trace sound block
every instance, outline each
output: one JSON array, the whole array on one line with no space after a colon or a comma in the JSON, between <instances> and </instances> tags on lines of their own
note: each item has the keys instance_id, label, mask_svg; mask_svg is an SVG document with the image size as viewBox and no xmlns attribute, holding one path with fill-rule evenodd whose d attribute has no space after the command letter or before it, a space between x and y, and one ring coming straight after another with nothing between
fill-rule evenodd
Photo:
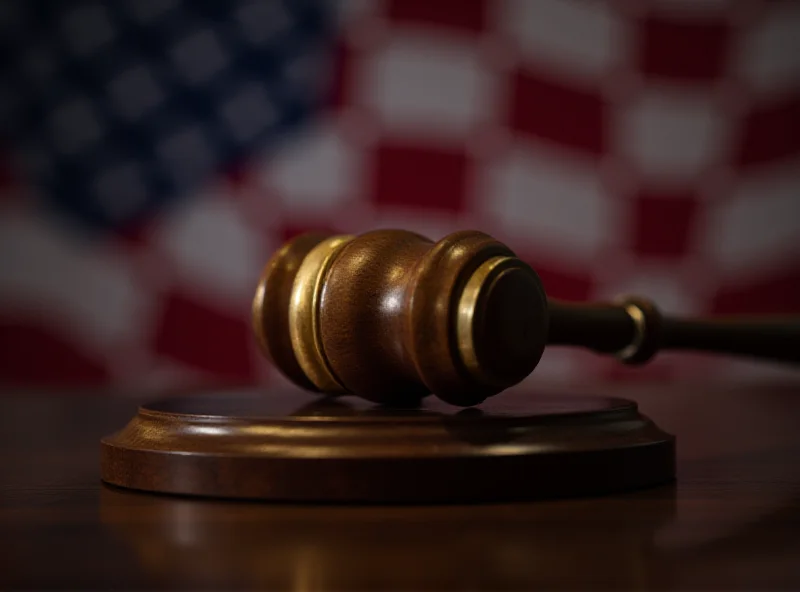
<instances>
[{"instance_id":1,"label":"sound block","mask_svg":"<svg viewBox=\"0 0 800 592\"><path fill-rule=\"evenodd\" d=\"M104 482L127 488L163 493L300 502L449 502L504 501L602 494L652 486L675 479L675 440L638 411L636 403L622 399L563 395L497 395L476 408L453 407L431 396L414 409L385 408L354 397L323 398L299 391L276 393L253 390L177 396L144 405L125 428L101 441L101 471Z\"/></svg>"}]
</instances>

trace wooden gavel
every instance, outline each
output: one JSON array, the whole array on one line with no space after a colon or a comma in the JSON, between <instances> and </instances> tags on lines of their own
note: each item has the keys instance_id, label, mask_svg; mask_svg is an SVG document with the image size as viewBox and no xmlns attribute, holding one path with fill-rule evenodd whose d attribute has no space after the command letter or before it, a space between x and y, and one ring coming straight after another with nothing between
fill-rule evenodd
<instances>
[{"instance_id":1,"label":"wooden gavel","mask_svg":"<svg viewBox=\"0 0 800 592\"><path fill-rule=\"evenodd\" d=\"M471 406L523 380L535 369L547 344L582 346L600 353L611 353L626 364L643 364L661 349L701 350L791 362L800 361L800 320L796 317L726 318L700 320L663 317L651 301L638 297L624 297L613 303L579 304L548 299L537 273L505 245L478 231L458 231L436 242L409 231L379 230L357 236L304 234L286 243L266 264L253 301L253 329L264 353L286 377L301 387L330 394L349 393L386 405L412 405L431 393L454 405Z\"/></svg>"}]
</instances>

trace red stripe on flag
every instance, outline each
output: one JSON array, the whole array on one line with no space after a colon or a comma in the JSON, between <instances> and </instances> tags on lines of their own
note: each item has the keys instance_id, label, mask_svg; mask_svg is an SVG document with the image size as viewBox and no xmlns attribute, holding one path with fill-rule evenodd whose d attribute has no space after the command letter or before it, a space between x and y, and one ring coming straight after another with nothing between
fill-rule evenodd
<instances>
[{"instance_id":1,"label":"red stripe on flag","mask_svg":"<svg viewBox=\"0 0 800 592\"><path fill-rule=\"evenodd\" d=\"M387 16L394 21L424 25L433 25L469 31L480 32L486 28L486 16L487 0L390 0L387 11Z\"/></svg>"},{"instance_id":2,"label":"red stripe on flag","mask_svg":"<svg viewBox=\"0 0 800 592\"><path fill-rule=\"evenodd\" d=\"M759 106L747 115L742 124L743 130L739 152L735 161L741 166L751 166L778 160L800 154L800 95L794 95L773 103Z\"/></svg>"},{"instance_id":3,"label":"red stripe on flag","mask_svg":"<svg viewBox=\"0 0 800 592\"><path fill-rule=\"evenodd\" d=\"M683 81L690 81L706 83L722 76L726 65L731 35L730 25L724 20L697 21L684 19L678 20L668 20L662 17L653 17L644 22L641 33L642 41L640 60L640 70L645 76Z\"/></svg>"},{"instance_id":4,"label":"red stripe on flag","mask_svg":"<svg viewBox=\"0 0 800 592\"><path fill-rule=\"evenodd\" d=\"M512 81L512 99L510 113L510 121L511 127L521 132L552 141L572 149L597 155L602 155L606 147L606 105L601 96L541 79L519 71Z\"/></svg>"},{"instance_id":5,"label":"red stripe on flag","mask_svg":"<svg viewBox=\"0 0 800 592\"><path fill-rule=\"evenodd\" d=\"M228 316L180 294L174 293L169 295L163 305L164 310L155 339L154 348L160 354L193 367L204 373L209 373L225 379L248 380L253 378L253 370L248 343L253 338L247 319Z\"/></svg>"},{"instance_id":6,"label":"red stripe on flag","mask_svg":"<svg viewBox=\"0 0 800 592\"><path fill-rule=\"evenodd\" d=\"M47 387L72 387L99 386L109 381L109 376L103 362L93 358L78 348L53 329L34 322L22 321L18 319L7 319L0 321L0 383L6 386Z\"/></svg>"}]
</instances>

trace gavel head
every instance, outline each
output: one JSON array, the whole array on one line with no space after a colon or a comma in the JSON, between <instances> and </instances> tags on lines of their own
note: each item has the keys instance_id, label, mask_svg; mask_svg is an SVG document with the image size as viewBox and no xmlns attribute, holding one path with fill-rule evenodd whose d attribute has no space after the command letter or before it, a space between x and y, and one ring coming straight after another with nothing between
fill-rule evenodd
<instances>
[{"instance_id":1,"label":"gavel head","mask_svg":"<svg viewBox=\"0 0 800 592\"><path fill-rule=\"evenodd\" d=\"M505 245L478 231L464 231L451 234L436 243L417 234L398 230L379 230L357 236L304 234L285 244L266 264L253 301L253 328L263 353L291 380L301 387L331 394L350 393L385 405L411 405L432 392L452 405L471 406L521 381L535 368L544 350L548 327L547 299L537 274Z\"/></svg>"}]
</instances>

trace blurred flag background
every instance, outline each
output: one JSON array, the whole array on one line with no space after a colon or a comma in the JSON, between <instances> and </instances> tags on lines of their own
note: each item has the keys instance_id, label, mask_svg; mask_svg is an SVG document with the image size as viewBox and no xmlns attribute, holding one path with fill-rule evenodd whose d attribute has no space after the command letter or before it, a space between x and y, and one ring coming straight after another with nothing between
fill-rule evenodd
<instances>
[{"instance_id":1,"label":"blurred flag background","mask_svg":"<svg viewBox=\"0 0 800 592\"><path fill-rule=\"evenodd\" d=\"M6 387L76 387L159 388L211 383L282 383L258 352L249 327L249 305L261 267L281 242L307 229L359 232L381 227L410 228L436 239L456 229L477 228L507 243L539 272L551 297L603 300L624 292L651 296L668 313L699 314L800 312L800 3L794 1L360 0L231 0L227 2L177 0L59 1L1 0L0 17L0 385ZM769 365L705 356L666 354L645 369L629 370L584 351L548 350L534 376L547 380L731 378L785 373Z\"/></svg>"}]
</instances>

